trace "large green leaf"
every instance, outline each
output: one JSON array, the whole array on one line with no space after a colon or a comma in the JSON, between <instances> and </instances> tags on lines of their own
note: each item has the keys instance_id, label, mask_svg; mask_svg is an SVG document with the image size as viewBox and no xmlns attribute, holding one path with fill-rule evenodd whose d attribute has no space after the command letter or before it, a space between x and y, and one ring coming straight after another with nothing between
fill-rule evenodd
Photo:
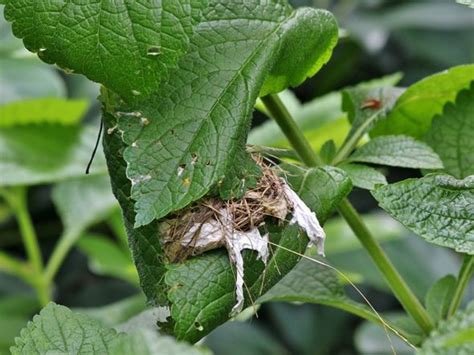
<instances>
[{"instance_id":1,"label":"large green leaf","mask_svg":"<svg viewBox=\"0 0 474 355\"><path fill-rule=\"evenodd\" d=\"M359 148L347 160L352 161L400 167L426 169L440 169L444 166L437 154L426 144L407 136L400 135L398 136L387 136L377 137L371 140L366 144Z\"/></svg>"},{"instance_id":2,"label":"large green leaf","mask_svg":"<svg viewBox=\"0 0 474 355\"><path fill-rule=\"evenodd\" d=\"M92 80L103 84L128 99L141 94L145 95L155 90L159 81L187 50L194 25L198 23L200 9L206 5L205 1L186 0L182 1L173 0L138 2L140 1L124 1L117 3L103 0L91 2L46 1L29 0L25 1L6 1L5 18L13 23L13 32L17 37L22 38L27 49L38 54L41 59L48 63L55 63L63 69L84 74Z\"/></svg>"},{"instance_id":3,"label":"large green leaf","mask_svg":"<svg viewBox=\"0 0 474 355\"><path fill-rule=\"evenodd\" d=\"M218 325L226 321L235 301L235 276L226 254L222 251L208 253L199 257L191 259L180 265L172 265L166 275L166 282L170 288L168 296L171 302L172 331L178 338L195 341L204 336ZM307 169L286 166L288 173L289 183L311 209L315 211L320 221L324 222L344 196L348 194L351 188L350 182L342 171L336 168L329 168ZM255 260L255 254L249 252L245 254L245 283L250 294L246 293L246 304L250 305L263 293L294 267L299 257L275 246L266 269L262 263ZM304 252L308 240L301 235L297 227L293 226L286 226L282 231L280 226L268 224L268 229L272 242L299 253Z\"/></svg>"},{"instance_id":4,"label":"large green leaf","mask_svg":"<svg viewBox=\"0 0 474 355\"><path fill-rule=\"evenodd\" d=\"M461 310L449 319L441 322L437 328L431 332L430 336L423 344L418 354L423 355L451 355L470 354L474 353L474 302L471 302L465 310Z\"/></svg>"},{"instance_id":5,"label":"large green leaf","mask_svg":"<svg viewBox=\"0 0 474 355\"><path fill-rule=\"evenodd\" d=\"M118 128L124 132L123 137L127 147L124 152L124 157L128 164L127 175L132 182L132 197L135 201L136 216L135 227L147 224L185 206L208 193L211 187L224 178L229 167L246 160L235 158L245 143L251 112L267 73L277 59L278 47L286 37L303 30L306 23L296 23L293 18L302 12L308 16L318 16L319 10L303 9L294 14L290 8L276 4L264 4L257 1L245 4L233 2L224 7L217 1L209 5L195 34L191 39L190 50L179 62L177 67L172 73L170 81L161 84L159 91L138 105L113 107L107 109L118 118ZM326 21L318 25L330 26Z\"/></svg>"},{"instance_id":6,"label":"large green leaf","mask_svg":"<svg viewBox=\"0 0 474 355\"><path fill-rule=\"evenodd\" d=\"M389 115L386 120L380 121L372 131L372 135L402 134L412 136L421 140L430 127L432 118L437 114L441 113L446 102L453 102L458 92L465 88L469 87L470 83L474 80L474 64L454 67L446 71L427 77L411 86L404 93L398 100L392 111Z\"/></svg>"},{"instance_id":7,"label":"large green leaf","mask_svg":"<svg viewBox=\"0 0 474 355\"><path fill-rule=\"evenodd\" d=\"M83 116L88 107L88 102L84 100L68 100L56 98L43 98L41 99L31 99L18 101L4 105L0 105L0 128L17 125L34 124L46 123L53 124L57 123L62 124L77 124Z\"/></svg>"},{"instance_id":8,"label":"large green leaf","mask_svg":"<svg viewBox=\"0 0 474 355\"><path fill-rule=\"evenodd\" d=\"M65 180L70 178L84 175L96 138L96 129L91 127L69 127L57 125L32 125L0 128L0 186L11 185L31 185ZM91 174L102 174L106 171L104 158L102 154L98 154L92 167Z\"/></svg>"},{"instance_id":9,"label":"large green leaf","mask_svg":"<svg viewBox=\"0 0 474 355\"><path fill-rule=\"evenodd\" d=\"M454 249L459 252L474 254L474 216L473 212L474 198L474 175L459 181L451 176L439 174L432 174L419 179L408 179L401 182L376 188L372 193L381 207L411 230L429 242Z\"/></svg>"},{"instance_id":10,"label":"large green leaf","mask_svg":"<svg viewBox=\"0 0 474 355\"><path fill-rule=\"evenodd\" d=\"M119 333L112 329L103 327L99 322L82 314L72 312L66 307L50 303L21 331L21 336L15 339L16 345L10 349L12 354L51 353L96 354L142 354L147 355L170 354L187 354L192 355L203 354L200 350L189 346L183 343L178 343L169 337L160 337L154 332L138 329L133 333L129 334Z\"/></svg>"},{"instance_id":11,"label":"large green leaf","mask_svg":"<svg viewBox=\"0 0 474 355\"><path fill-rule=\"evenodd\" d=\"M451 103L446 104L442 113L434 118L430 129L427 133L427 141L442 159L446 171L450 174L458 178L463 178L474 174L474 91L474 82L468 90L463 90L457 96L455 104Z\"/></svg>"}]
</instances>

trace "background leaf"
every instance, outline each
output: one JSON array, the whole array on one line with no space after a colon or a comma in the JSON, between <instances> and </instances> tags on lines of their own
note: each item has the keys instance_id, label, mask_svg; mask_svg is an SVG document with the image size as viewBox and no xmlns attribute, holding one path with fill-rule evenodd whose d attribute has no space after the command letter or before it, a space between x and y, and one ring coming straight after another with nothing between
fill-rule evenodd
<instances>
[{"instance_id":1,"label":"background leaf","mask_svg":"<svg viewBox=\"0 0 474 355\"><path fill-rule=\"evenodd\" d=\"M77 124L81 119L85 113L88 107L88 102L84 100L68 100L56 98L44 98L40 99L32 99L19 101L0 106L0 128L18 125L47 123L52 124L58 123L68 125Z\"/></svg>"},{"instance_id":2,"label":"background leaf","mask_svg":"<svg viewBox=\"0 0 474 355\"><path fill-rule=\"evenodd\" d=\"M391 135L402 134L411 136L415 138L422 139L430 127L432 118L437 114L441 113L445 104L454 101L457 94L462 89L467 88L474 79L474 64L469 65L461 65L440 73L429 76L409 87L398 100L392 111L387 118L387 119L378 123L371 133L373 136L390 134Z\"/></svg>"},{"instance_id":3,"label":"background leaf","mask_svg":"<svg viewBox=\"0 0 474 355\"><path fill-rule=\"evenodd\" d=\"M0 58L0 91L2 94L0 97L0 104L5 104L29 98L52 97L62 97L66 96L66 89L58 74L50 67L36 60L31 59L5 58Z\"/></svg>"},{"instance_id":4,"label":"background leaf","mask_svg":"<svg viewBox=\"0 0 474 355\"><path fill-rule=\"evenodd\" d=\"M0 171L0 186L23 185L32 185L60 181L79 176L83 176L96 140L96 128L88 127L71 127L43 124L45 125L32 125L0 128ZM104 174L106 170L104 158L99 151L91 170L91 174Z\"/></svg>"},{"instance_id":5,"label":"background leaf","mask_svg":"<svg viewBox=\"0 0 474 355\"><path fill-rule=\"evenodd\" d=\"M91 225L100 221L111 214L118 206L110 188L109 176L101 175L103 176L87 176L62 182L54 186L52 196L54 203L64 225L65 233L72 232L82 231Z\"/></svg>"},{"instance_id":6,"label":"background leaf","mask_svg":"<svg viewBox=\"0 0 474 355\"><path fill-rule=\"evenodd\" d=\"M351 161L401 167L423 169L439 169L443 168L443 164L437 154L426 144L409 137L400 135L398 136L383 136L374 138L367 143L356 150L347 160Z\"/></svg>"},{"instance_id":7,"label":"background leaf","mask_svg":"<svg viewBox=\"0 0 474 355\"><path fill-rule=\"evenodd\" d=\"M105 237L107 236L87 234L80 237L78 244L79 249L85 254L86 254L89 260L89 268L94 272L100 275L110 276L125 280L133 285L139 285L138 275L132 259L130 253L121 249L118 245Z\"/></svg>"},{"instance_id":8,"label":"background leaf","mask_svg":"<svg viewBox=\"0 0 474 355\"><path fill-rule=\"evenodd\" d=\"M459 252L470 254L474 254L474 216L472 212L472 207L474 203L474 177L468 177L463 180L458 180L451 176L431 174L420 179L409 179L375 189L372 193L381 207L411 230L429 242L454 249Z\"/></svg>"},{"instance_id":9,"label":"background leaf","mask_svg":"<svg viewBox=\"0 0 474 355\"><path fill-rule=\"evenodd\" d=\"M461 91L457 96L455 104L451 103L446 104L442 113L434 117L431 127L427 134L426 140L442 159L446 172L458 178L463 178L474 174L474 140L471 138L474 137L474 83L472 83L470 89Z\"/></svg>"}]
</instances>

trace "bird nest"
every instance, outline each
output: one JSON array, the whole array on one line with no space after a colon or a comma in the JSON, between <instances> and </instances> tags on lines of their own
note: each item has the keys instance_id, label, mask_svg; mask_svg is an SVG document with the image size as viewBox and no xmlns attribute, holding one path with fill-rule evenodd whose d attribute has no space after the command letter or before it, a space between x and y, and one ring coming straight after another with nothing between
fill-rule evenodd
<instances>
[{"instance_id":1,"label":"bird nest","mask_svg":"<svg viewBox=\"0 0 474 355\"><path fill-rule=\"evenodd\" d=\"M259 229L268 217L283 222L288 214L292 215L289 224L297 224L306 233L310 242L317 245L320 253L323 254L324 233L315 215L282 178L278 176L273 168L256 159L262 171L254 189L247 190L242 198L225 201L214 197L201 199L187 208L180 211L166 220L161 225L161 233L163 237L165 254L169 262L182 262L191 256L198 255L210 250L222 247L226 248L229 256L230 263L235 267L236 283L236 302L231 313L235 314L242 309L244 302L243 288L244 276L244 264L242 254L243 249L256 250L258 258L266 265L269 253L267 234L262 235Z\"/></svg>"},{"instance_id":2,"label":"bird nest","mask_svg":"<svg viewBox=\"0 0 474 355\"><path fill-rule=\"evenodd\" d=\"M292 203L288 199L284 190L283 181L277 174L273 168L264 164L260 158L257 162L261 168L262 174L254 188L247 191L242 198L225 201L218 198L205 198L180 211L163 223L161 227L164 238L164 248L167 259L171 262L180 262L191 256L198 255L206 251L225 246L225 239L221 238L222 234L218 230L231 230L235 232L248 232L263 225L266 218L272 218L283 221L292 209Z\"/></svg>"}]
</instances>

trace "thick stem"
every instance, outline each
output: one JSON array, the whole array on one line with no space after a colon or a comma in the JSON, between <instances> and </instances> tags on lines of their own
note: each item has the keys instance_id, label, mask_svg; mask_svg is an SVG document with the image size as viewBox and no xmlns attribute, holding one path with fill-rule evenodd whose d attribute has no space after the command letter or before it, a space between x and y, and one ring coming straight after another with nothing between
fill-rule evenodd
<instances>
[{"instance_id":1,"label":"thick stem","mask_svg":"<svg viewBox=\"0 0 474 355\"><path fill-rule=\"evenodd\" d=\"M463 264L461 268L457 279L457 283L454 295L453 296L448 313L448 317L452 316L456 312L459 307L461 303L464 292L474 272L474 256L465 254Z\"/></svg>"},{"instance_id":2,"label":"thick stem","mask_svg":"<svg viewBox=\"0 0 474 355\"><path fill-rule=\"evenodd\" d=\"M367 251L376 265L383 275L394 293L404 308L420 326L428 334L433 327L433 323L428 314L417 298L409 288L365 225L357 212L346 198L339 206L339 211ZM308 166L316 166L322 163L307 141L303 133L297 125L277 95L270 95L261 99L267 108L288 139L290 143L302 160Z\"/></svg>"}]
</instances>

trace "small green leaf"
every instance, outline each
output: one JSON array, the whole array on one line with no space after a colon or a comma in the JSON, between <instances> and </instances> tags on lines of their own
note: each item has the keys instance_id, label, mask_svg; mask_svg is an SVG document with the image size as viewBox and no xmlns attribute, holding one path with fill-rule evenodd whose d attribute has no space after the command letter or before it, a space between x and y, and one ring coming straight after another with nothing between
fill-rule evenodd
<instances>
[{"instance_id":1,"label":"small green leaf","mask_svg":"<svg viewBox=\"0 0 474 355\"><path fill-rule=\"evenodd\" d=\"M78 242L78 247L89 259L88 263L91 270L100 275L110 276L125 280L133 285L138 285L139 281L137 272L129 253L122 250L117 245L104 236L87 234L81 237Z\"/></svg>"},{"instance_id":2,"label":"small green leaf","mask_svg":"<svg viewBox=\"0 0 474 355\"><path fill-rule=\"evenodd\" d=\"M442 321L435 330L432 331L428 339L423 343L418 355L449 355L470 354L474 353L474 302L471 302L466 308L465 310L460 310L453 316L447 320Z\"/></svg>"},{"instance_id":3,"label":"small green leaf","mask_svg":"<svg viewBox=\"0 0 474 355\"><path fill-rule=\"evenodd\" d=\"M381 207L411 230L429 242L454 249L459 252L470 254L474 254L474 216L472 208L474 204L474 175L459 181L451 176L439 174L432 174L419 179L408 179L398 183L388 185L375 189L372 193Z\"/></svg>"},{"instance_id":4,"label":"small green leaf","mask_svg":"<svg viewBox=\"0 0 474 355\"><path fill-rule=\"evenodd\" d=\"M21 336L15 339L16 345L10 349L13 355L37 353L45 354L58 353L87 354L133 354L154 355L163 354L168 355L175 354L196 355L203 353L199 350L183 343L179 343L168 337L161 337L157 333L143 329L138 329L131 334L119 333L112 329L103 327L99 322L85 315L73 312L66 307L50 303L21 331Z\"/></svg>"},{"instance_id":5,"label":"small green leaf","mask_svg":"<svg viewBox=\"0 0 474 355\"><path fill-rule=\"evenodd\" d=\"M391 87L381 87L377 88L367 87L357 87L349 89L343 91L342 109L348 114L348 118L352 125L352 127L348 135L347 140L355 135L361 137L366 133L370 131L376 122L386 117L403 91L403 89Z\"/></svg>"},{"instance_id":6,"label":"small green leaf","mask_svg":"<svg viewBox=\"0 0 474 355\"><path fill-rule=\"evenodd\" d=\"M456 284L456 278L451 275L447 275L436 282L429 290L426 296L425 301L425 306L428 312L432 318L436 323L445 318L448 312L451 300L455 290Z\"/></svg>"},{"instance_id":7,"label":"small green leaf","mask_svg":"<svg viewBox=\"0 0 474 355\"><path fill-rule=\"evenodd\" d=\"M461 91L457 96L455 104L451 103L446 104L442 113L434 117L430 129L427 133L426 139L428 143L440 156L444 164L446 172L458 178L463 178L474 174L474 83L472 83L470 89Z\"/></svg>"},{"instance_id":8,"label":"small green leaf","mask_svg":"<svg viewBox=\"0 0 474 355\"><path fill-rule=\"evenodd\" d=\"M380 135L387 135L402 134L411 136L415 138L422 139L431 126L432 118L437 114L441 113L446 102L454 102L457 93L463 89L469 87L470 83L474 80L474 64L469 65L462 65L454 67L446 71L427 77L411 86L404 93L398 100L392 111L386 119L378 123L376 127L372 130L371 134L375 136Z\"/></svg>"},{"instance_id":9,"label":"small green leaf","mask_svg":"<svg viewBox=\"0 0 474 355\"><path fill-rule=\"evenodd\" d=\"M361 164L345 163L338 166L345 171L351 180L353 185L360 188L369 190L373 190L377 185L386 185L387 181L384 175L379 171L371 167Z\"/></svg>"},{"instance_id":10,"label":"small green leaf","mask_svg":"<svg viewBox=\"0 0 474 355\"><path fill-rule=\"evenodd\" d=\"M88 102L84 100L68 100L56 98L44 98L38 99L22 100L4 105L0 105L0 128L18 125L35 124L39 124L46 123L53 124L57 123L61 124L70 125L77 124L85 113L88 107Z\"/></svg>"},{"instance_id":11,"label":"small green leaf","mask_svg":"<svg viewBox=\"0 0 474 355\"><path fill-rule=\"evenodd\" d=\"M5 10L5 18L13 23L13 32L17 37L22 38L27 49L38 54L43 61L51 64L56 63L60 67L68 71L74 71L85 75L92 80L101 83L126 98L131 99L137 95L146 95L157 88L159 82L176 63L189 47L189 39L199 18L199 12L207 4L203 1L183 0L165 0L161 2L125 2L112 4L104 0L90 2L70 3L33 0L20 2L8 0Z\"/></svg>"},{"instance_id":12,"label":"small green leaf","mask_svg":"<svg viewBox=\"0 0 474 355\"><path fill-rule=\"evenodd\" d=\"M443 164L437 154L426 144L407 136L400 135L398 136L388 136L376 137L355 151L348 159L350 161L401 167L423 169L439 169L443 168Z\"/></svg>"},{"instance_id":13,"label":"small green leaf","mask_svg":"<svg viewBox=\"0 0 474 355\"><path fill-rule=\"evenodd\" d=\"M25 185L32 185L60 181L84 175L93 148L97 137L97 128L87 127L69 127L57 125L33 125L0 128L0 182L0 186ZM94 175L107 173L103 155L99 152L90 171Z\"/></svg>"},{"instance_id":14,"label":"small green leaf","mask_svg":"<svg viewBox=\"0 0 474 355\"><path fill-rule=\"evenodd\" d=\"M0 91L3 95L0 95L0 103L1 105L25 99L33 98L56 97L62 97L66 96L66 89L64 83L54 69L44 64L37 60L12 58L0 58Z\"/></svg>"},{"instance_id":15,"label":"small green leaf","mask_svg":"<svg viewBox=\"0 0 474 355\"><path fill-rule=\"evenodd\" d=\"M62 182L54 186L52 196L54 203L62 221L66 232L79 232L84 230L91 225L100 221L112 213L112 211L118 207L111 190L109 177L104 175L100 176L87 176Z\"/></svg>"},{"instance_id":16,"label":"small green leaf","mask_svg":"<svg viewBox=\"0 0 474 355\"><path fill-rule=\"evenodd\" d=\"M327 141L322 145L322 146L319 154L324 163L329 164L330 164L336 154L337 149L334 141L332 139Z\"/></svg>"}]
</instances>

